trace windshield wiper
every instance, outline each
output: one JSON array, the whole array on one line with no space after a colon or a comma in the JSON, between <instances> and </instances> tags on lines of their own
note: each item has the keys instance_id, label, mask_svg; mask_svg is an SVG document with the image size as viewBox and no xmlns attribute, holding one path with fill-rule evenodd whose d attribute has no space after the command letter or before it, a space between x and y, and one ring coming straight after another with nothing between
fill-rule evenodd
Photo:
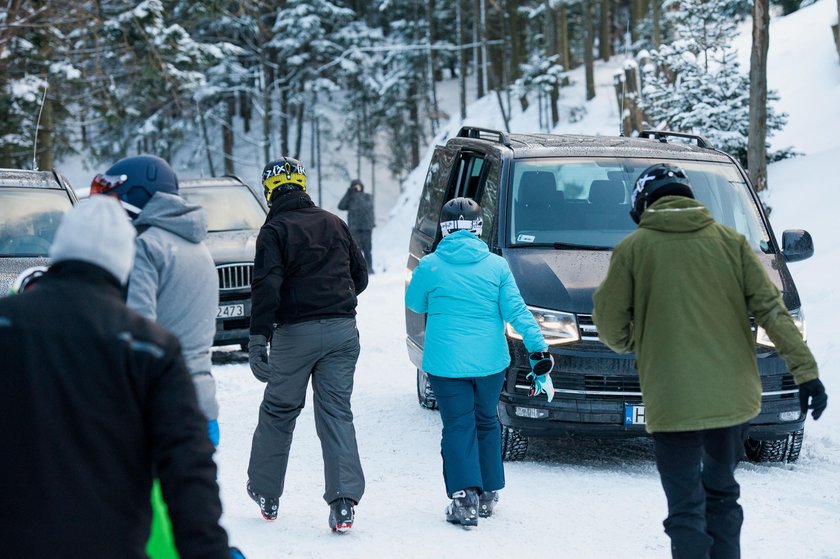
<instances>
[{"instance_id":1,"label":"windshield wiper","mask_svg":"<svg viewBox=\"0 0 840 559\"><path fill-rule=\"evenodd\" d=\"M611 247L588 245L581 245L568 243L558 242L554 242L552 246L556 249L568 249L585 250L604 251L608 251L613 249Z\"/></svg>"}]
</instances>

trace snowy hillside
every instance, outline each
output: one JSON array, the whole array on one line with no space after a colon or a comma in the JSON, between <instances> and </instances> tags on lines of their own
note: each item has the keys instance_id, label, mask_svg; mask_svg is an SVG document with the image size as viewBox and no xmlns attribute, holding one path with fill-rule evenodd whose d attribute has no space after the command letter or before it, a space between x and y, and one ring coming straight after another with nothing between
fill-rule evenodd
<instances>
[{"instance_id":1,"label":"snowy hillside","mask_svg":"<svg viewBox=\"0 0 840 559\"><path fill-rule=\"evenodd\" d=\"M266 523L245 493L247 461L262 390L245 363L214 366L219 385L222 441L217 455L225 514L223 520L233 542L251 558L298 557L475 557L667 558L669 544L660 524L667 510L648 441L533 442L527 462L506 464L507 484L495 515L468 532L447 524L442 514L446 502L439 451L440 423L438 415L416 405L414 370L406 355L402 296L408 238L431 149L422 163L407 179L406 189L387 222L375 230L374 249L378 272L360 298L359 319L362 347L353 402L359 446L368 484L352 533L342 536L331 535L327 526L328 508L322 499L323 485L321 456L310 405L299 417L278 521ZM827 26L835 0L821 0L789 17L772 20L768 83L781 94L780 108L791 115L787 129L773 142L775 147L791 146L808 155L769 166L771 220L778 237L785 228L807 228L815 238L815 257L790 266L802 298L808 326L808 340L817 357L823 379L831 395L829 408L819 422L808 420L802 458L794 465L742 465L739 471L745 515L742 542L744 559L785 557L840 558L840 414L840 343L834 338L840 307L840 294L834 285L840 271L840 243L836 234L840 115L840 68ZM596 67L597 98L584 104L582 70L570 73L574 86L563 90L564 104L586 106L587 116L574 125L562 124L554 131L614 134L618 119L612 87L612 73L622 62L617 58ZM470 105L467 124L503 128L494 95ZM511 129L522 132L537 130L536 107L521 115L515 107ZM438 144L462 125L452 121L435 140ZM749 27L737 41L743 55L749 40Z\"/></svg>"}]
</instances>

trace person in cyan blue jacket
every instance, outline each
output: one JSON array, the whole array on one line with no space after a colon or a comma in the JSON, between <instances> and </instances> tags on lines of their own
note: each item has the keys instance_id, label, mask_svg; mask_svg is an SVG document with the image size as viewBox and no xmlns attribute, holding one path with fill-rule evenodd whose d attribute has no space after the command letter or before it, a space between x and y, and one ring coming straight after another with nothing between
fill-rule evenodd
<instances>
[{"instance_id":1,"label":"person in cyan blue jacket","mask_svg":"<svg viewBox=\"0 0 840 559\"><path fill-rule=\"evenodd\" d=\"M427 318L422 368L428 374L440 411L443 424L441 450L446 490L452 500L446 510L446 521L464 526L476 526L480 517L490 516L498 499L498 492L505 486L501 452L500 429L496 410L510 356L503 326L507 321L522 335L531 359L533 382L532 396L546 392L549 399L554 395L549 373L554 363L539 327L523 300L506 260L492 253L480 238L482 227L482 209L470 198L456 198L443 205L440 224L443 237L434 253L425 256L414 271L405 295L406 306L414 312L427 314Z\"/></svg>"}]
</instances>

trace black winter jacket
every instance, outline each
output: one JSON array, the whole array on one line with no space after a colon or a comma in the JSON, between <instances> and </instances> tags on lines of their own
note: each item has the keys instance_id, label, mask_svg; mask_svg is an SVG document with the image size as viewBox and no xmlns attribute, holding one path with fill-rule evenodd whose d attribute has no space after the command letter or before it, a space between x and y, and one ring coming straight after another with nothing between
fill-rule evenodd
<instances>
[{"instance_id":1,"label":"black winter jacket","mask_svg":"<svg viewBox=\"0 0 840 559\"><path fill-rule=\"evenodd\" d=\"M375 226L375 221L373 199L371 195L367 193L357 191L350 187L339 202L338 207L339 210L346 210L348 213L347 222L351 231L371 231Z\"/></svg>"},{"instance_id":2,"label":"black winter jacket","mask_svg":"<svg viewBox=\"0 0 840 559\"><path fill-rule=\"evenodd\" d=\"M345 223L335 215L316 206L305 192L294 190L275 194L269 213L257 239L251 299L252 303L250 334L271 338L272 324L294 323L327 318L354 317L358 294L366 288L368 280L366 264Z\"/></svg>"},{"instance_id":3,"label":"black winter jacket","mask_svg":"<svg viewBox=\"0 0 840 559\"><path fill-rule=\"evenodd\" d=\"M0 299L0 439L4 448L0 466L0 525L3 529L2 556L36 558L71 557L106 559L144 558L150 526L150 492L154 475L159 476L181 558L230 558L226 533L219 525L221 507L206 422L197 405L195 393L175 337L126 307L118 281L103 269L88 263L69 261L56 263L34 288L21 295Z\"/></svg>"}]
</instances>

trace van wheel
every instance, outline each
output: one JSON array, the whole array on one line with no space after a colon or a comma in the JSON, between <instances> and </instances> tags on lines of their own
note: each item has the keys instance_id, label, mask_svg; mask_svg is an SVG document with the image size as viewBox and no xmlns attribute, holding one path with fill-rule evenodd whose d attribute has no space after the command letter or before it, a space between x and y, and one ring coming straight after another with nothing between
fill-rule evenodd
<instances>
[{"instance_id":1,"label":"van wheel","mask_svg":"<svg viewBox=\"0 0 840 559\"><path fill-rule=\"evenodd\" d=\"M522 435L520 430L501 425L501 448L503 461L518 461L523 460L526 454L528 446L528 438Z\"/></svg>"},{"instance_id":2,"label":"van wheel","mask_svg":"<svg viewBox=\"0 0 840 559\"><path fill-rule=\"evenodd\" d=\"M419 403L421 407L432 410L438 409L438 406L434 392L429 381L428 374L420 369L418 367L417 372L417 394Z\"/></svg>"},{"instance_id":3,"label":"van wheel","mask_svg":"<svg viewBox=\"0 0 840 559\"><path fill-rule=\"evenodd\" d=\"M799 457L804 436L804 429L790 433L786 438L773 440L757 440L749 438L745 443L745 450L746 456L750 461L758 463L769 462L784 462L791 463L796 462Z\"/></svg>"}]
</instances>

